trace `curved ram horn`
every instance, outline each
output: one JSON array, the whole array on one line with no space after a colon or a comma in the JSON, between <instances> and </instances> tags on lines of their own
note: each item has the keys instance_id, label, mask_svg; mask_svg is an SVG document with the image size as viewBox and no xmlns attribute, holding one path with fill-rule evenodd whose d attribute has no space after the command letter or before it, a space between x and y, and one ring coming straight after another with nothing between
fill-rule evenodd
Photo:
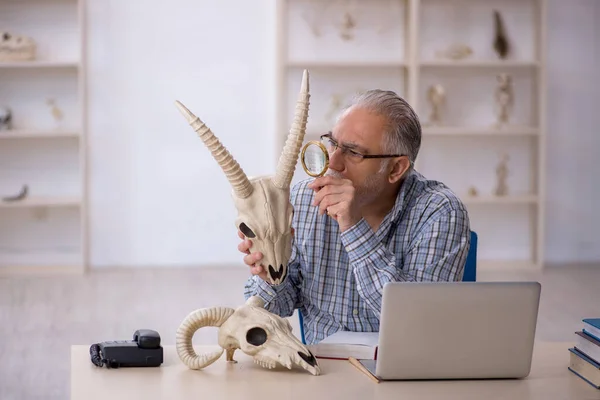
<instances>
[{"instance_id":1,"label":"curved ram horn","mask_svg":"<svg viewBox=\"0 0 600 400\"><path fill-rule=\"evenodd\" d=\"M291 183L306 129L306 125L308 117L309 101L309 75L307 70L304 70L301 87L296 106L294 118L288 137L278 163L273 183L276 187L284 189L289 187Z\"/></svg>"},{"instance_id":2,"label":"curved ram horn","mask_svg":"<svg viewBox=\"0 0 600 400\"><path fill-rule=\"evenodd\" d=\"M201 369L215 362L222 354L224 349L218 350L208 354L197 355L193 347L192 340L194 333L199 329L206 326L219 327L234 313L234 309L226 307L213 307L193 311L186 317L179 327L176 333L176 349L181 361L191 369Z\"/></svg>"},{"instance_id":3,"label":"curved ram horn","mask_svg":"<svg viewBox=\"0 0 600 400\"><path fill-rule=\"evenodd\" d=\"M176 105L180 111L211 152L214 157L223 170L233 188L235 195L240 198L246 198L252 194L253 188L247 176L240 166L236 161L205 124L180 102L176 100Z\"/></svg>"}]
</instances>

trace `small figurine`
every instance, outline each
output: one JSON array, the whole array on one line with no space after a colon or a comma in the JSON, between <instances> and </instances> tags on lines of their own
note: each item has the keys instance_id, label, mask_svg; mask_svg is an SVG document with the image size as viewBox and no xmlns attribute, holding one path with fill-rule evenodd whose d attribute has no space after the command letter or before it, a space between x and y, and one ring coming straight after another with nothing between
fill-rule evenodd
<instances>
[{"instance_id":1,"label":"small figurine","mask_svg":"<svg viewBox=\"0 0 600 400\"><path fill-rule=\"evenodd\" d=\"M50 107L52 115L56 122L57 122L61 121L63 117L63 113L60 108L56 105L56 103L55 99L47 99L47 105Z\"/></svg>"},{"instance_id":2,"label":"small figurine","mask_svg":"<svg viewBox=\"0 0 600 400\"><path fill-rule=\"evenodd\" d=\"M504 73L497 76L498 85L495 93L495 97L497 112L497 120L496 127L499 128L507 124L509 120L510 113L512 110L514 102L514 94L512 84L512 77L508 74Z\"/></svg>"},{"instance_id":3,"label":"small figurine","mask_svg":"<svg viewBox=\"0 0 600 400\"><path fill-rule=\"evenodd\" d=\"M508 187L506 182L508 174L508 170L507 163L510 157L506 154L504 154L501 159L501 160L496 169L497 180L498 178L497 185L495 191L495 195L500 196L504 196L508 194Z\"/></svg>"},{"instance_id":4,"label":"small figurine","mask_svg":"<svg viewBox=\"0 0 600 400\"><path fill-rule=\"evenodd\" d=\"M343 40L348 41L354 38L353 30L356 26L356 21L354 17L347 11L344 12L343 21L340 30L340 36Z\"/></svg>"},{"instance_id":5,"label":"small figurine","mask_svg":"<svg viewBox=\"0 0 600 400\"><path fill-rule=\"evenodd\" d=\"M475 197L479 194L478 193L477 189L473 186L471 186L468 190L468 192L469 196L474 197Z\"/></svg>"},{"instance_id":6,"label":"small figurine","mask_svg":"<svg viewBox=\"0 0 600 400\"><path fill-rule=\"evenodd\" d=\"M7 130L11 130L12 128L12 113L10 108L6 107L0 107L0 131Z\"/></svg>"},{"instance_id":7,"label":"small figurine","mask_svg":"<svg viewBox=\"0 0 600 400\"><path fill-rule=\"evenodd\" d=\"M432 110L430 116L429 125L437 125L441 122L440 109L445 103L445 99L446 97L444 88L439 84L435 84L430 87L428 91L428 99L432 106Z\"/></svg>"},{"instance_id":8,"label":"small figurine","mask_svg":"<svg viewBox=\"0 0 600 400\"><path fill-rule=\"evenodd\" d=\"M509 52L510 48L508 40L506 36L505 30L502 18L499 12L496 10L494 11L495 27L495 38L493 44L494 48L498 55L501 59L505 59Z\"/></svg>"}]
</instances>

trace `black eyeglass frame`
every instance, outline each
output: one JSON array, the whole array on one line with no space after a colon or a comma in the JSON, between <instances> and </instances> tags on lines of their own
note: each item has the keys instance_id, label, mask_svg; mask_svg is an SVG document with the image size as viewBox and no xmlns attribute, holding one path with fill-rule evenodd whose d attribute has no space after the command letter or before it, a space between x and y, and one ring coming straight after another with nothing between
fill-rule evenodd
<instances>
[{"instance_id":1,"label":"black eyeglass frame","mask_svg":"<svg viewBox=\"0 0 600 400\"><path fill-rule=\"evenodd\" d=\"M390 158L406 156L407 155L401 154L375 155L366 155L352 149L347 148L342 146L332 137L332 132L320 136L320 140L322 141L326 138L332 142L336 150L342 148L347 151L353 154L351 155L359 156L363 159L373 159Z\"/></svg>"}]
</instances>

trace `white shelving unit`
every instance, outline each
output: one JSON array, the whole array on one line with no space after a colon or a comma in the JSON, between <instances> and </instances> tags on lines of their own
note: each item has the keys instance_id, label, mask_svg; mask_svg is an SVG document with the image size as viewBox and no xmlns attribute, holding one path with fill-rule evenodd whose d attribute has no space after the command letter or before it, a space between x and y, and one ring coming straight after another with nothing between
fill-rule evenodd
<instances>
[{"instance_id":1,"label":"white shelving unit","mask_svg":"<svg viewBox=\"0 0 600 400\"><path fill-rule=\"evenodd\" d=\"M302 69L307 68L311 74L311 104L306 140L314 139L331 128L334 122L330 111L336 97L342 104L356 91L374 88L395 90L415 108L423 125L422 147L415 167L426 176L446 183L463 199L469 210L472 229L479 234L478 267L520 267L539 268L543 266L546 126L545 121L545 0L373 0L369 1L279 0L277 4L277 105L277 139L275 157L278 157L290 127ZM499 73L510 74L513 83L514 103L509 126L501 129L492 127L496 120L494 94ZM442 111L442 125L428 126L431 107L427 100L427 89L434 84L442 84L446 93L446 102ZM510 47L509 55L502 60L492 47L495 34L494 9L500 12ZM508 195L494 196L499 158L508 154ZM454 44L468 45L473 53L460 61L440 56L439 52ZM294 181L308 177L298 164ZM473 185L479 194L471 196L468 191Z\"/></svg>"},{"instance_id":2,"label":"white shelving unit","mask_svg":"<svg viewBox=\"0 0 600 400\"><path fill-rule=\"evenodd\" d=\"M83 0L5 0L0 3L0 28L10 34L31 37L36 43L36 58L30 61L0 62L0 107L8 107L12 113L12 130L0 130L0 238L0 275L25 274L32 273L83 272L87 265L87 196L85 50L85 4ZM28 195L22 200L4 202L3 198L18 194L24 184L28 186ZM59 113L53 113L49 99L58 107Z\"/></svg>"}]
</instances>

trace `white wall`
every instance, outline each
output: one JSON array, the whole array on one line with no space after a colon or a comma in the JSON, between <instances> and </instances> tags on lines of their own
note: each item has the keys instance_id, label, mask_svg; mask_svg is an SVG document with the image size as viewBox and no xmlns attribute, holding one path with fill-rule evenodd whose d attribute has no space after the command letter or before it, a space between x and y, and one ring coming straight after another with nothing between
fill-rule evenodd
<instances>
[{"instance_id":1,"label":"white wall","mask_svg":"<svg viewBox=\"0 0 600 400\"><path fill-rule=\"evenodd\" d=\"M600 2L593 0L560 1L554 0L550 2L548 20L548 138L547 167L548 183L546 256L549 262L560 263L580 262L585 263L599 262L600 258L600 236L598 232L600 217L597 206L600 202L600 169L599 165L600 141Z\"/></svg>"},{"instance_id":2,"label":"white wall","mask_svg":"<svg viewBox=\"0 0 600 400\"><path fill-rule=\"evenodd\" d=\"M212 157L172 104L178 98L207 123L250 175L270 172L276 163L273 158L274 60L274 0L254 2L238 0L206 1L174 0L170 2L118 1L89 0L88 12L90 173L92 266L187 265L241 263L234 221L235 211L229 196L229 185ZM598 140L600 85L593 83L600 80L598 30L600 3L593 0L551 1L549 19L549 105L547 257L550 262L600 261L600 238L591 231L600 221L592 206L599 195L596 175Z\"/></svg>"}]
</instances>

